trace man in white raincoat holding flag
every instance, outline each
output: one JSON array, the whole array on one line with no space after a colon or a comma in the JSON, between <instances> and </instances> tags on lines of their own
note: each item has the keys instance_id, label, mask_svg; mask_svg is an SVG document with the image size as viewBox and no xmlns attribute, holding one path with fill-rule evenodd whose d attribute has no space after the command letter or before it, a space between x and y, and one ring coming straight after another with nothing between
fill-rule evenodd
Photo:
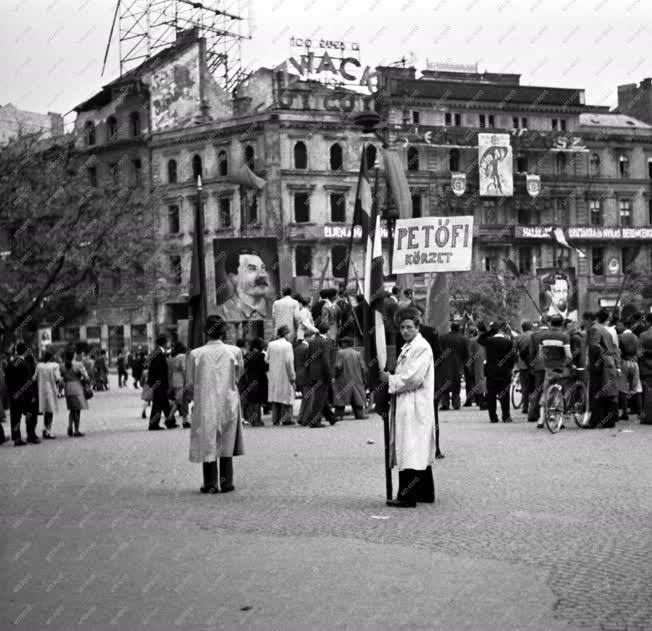
<instances>
[{"instance_id":1,"label":"man in white raincoat holding flag","mask_svg":"<svg viewBox=\"0 0 652 631\"><path fill-rule=\"evenodd\" d=\"M387 505L398 507L415 507L417 502L434 503L434 484L431 466L435 457L434 376L433 354L430 345L419 332L420 318L416 309L405 309L400 316L400 332L405 342L397 361L395 375L383 371L380 375L381 380L387 382L392 401L391 407L392 425L395 434L394 441L395 464L399 471L399 488L396 500L387 500Z\"/></svg>"}]
</instances>

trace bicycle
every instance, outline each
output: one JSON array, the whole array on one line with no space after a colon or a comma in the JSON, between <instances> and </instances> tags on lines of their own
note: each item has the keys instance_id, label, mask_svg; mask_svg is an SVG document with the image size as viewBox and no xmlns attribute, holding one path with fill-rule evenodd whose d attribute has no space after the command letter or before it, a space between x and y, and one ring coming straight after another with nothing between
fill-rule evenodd
<instances>
[{"instance_id":1,"label":"bicycle","mask_svg":"<svg viewBox=\"0 0 652 631\"><path fill-rule=\"evenodd\" d=\"M584 368L573 368L569 377L551 384L546 390L544 402L544 421L547 428L553 434L559 432L564 426L564 421L567 417L572 415L577 426L581 428L587 420L589 415L589 402L588 387L584 380ZM563 387L561 382L565 382Z\"/></svg>"},{"instance_id":2,"label":"bicycle","mask_svg":"<svg viewBox=\"0 0 652 631\"><path fill-rule=\"evenodd\" d=\"M523 403L523 394L522 387L520 379L520 372L517 370L513 370L512 377L510 389L510 394L511 404L513 409L520 409Z\"/></svg>"}]
</instances>

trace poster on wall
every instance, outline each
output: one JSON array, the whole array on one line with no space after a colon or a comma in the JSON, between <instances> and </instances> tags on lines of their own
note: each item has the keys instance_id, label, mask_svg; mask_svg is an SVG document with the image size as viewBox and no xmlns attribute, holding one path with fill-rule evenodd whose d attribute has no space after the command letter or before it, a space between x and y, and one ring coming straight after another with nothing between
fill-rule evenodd
<instances>
[{"instance_id":1,"label":"poster on wall","mask_svg":"<svg viewBox=\"0 0 652 631\"><path fill-rule=\"evenodd\" d=\"M278 267L277 238L224 238L214 239L213 244L215 271L217 314L227 321L239 323L256 321L262 323L272 320L272 302L278 298L279 276Z\"/></svg>"},{"instance_id":2,"label":"poster on wall","mask_svg":"<svg viewBox=\"0 0 652 631\"><path fill-rule=\"evenodd\" d=\"M506 197L513 197L513 171L512 148L510 142L510 134L505 134L478 133L479 196Z\"/></svg>"},{"instance_id":3,"label":"poster on wall","mask_svg":"<svg viewBox=\"0 0 652 631\"><path fill-rule=\"evenodd\" d=\"M430 217L396 220L392 272L396 274L411 273L466 271L471 270L473 235L473 215L469 216Z\"/></svg>"},{"instance_id":4,"label":"poster on wall","mask_svg":"<svg viewBox=\"0 0 652 631\"><path fill-rule=\"evenodd\" d=\"M200 81L199 44L197 43L178 57L154 71L149 78L151 100L151 123L153 131L157 131L190 125L200 112Z\"/></svg>"},{"instance_id":5,"label":"poster on wall","mask_svg":"<svg viewBox=\"0 0 652 631\"><path fill-rule=\"evenodd\" d=\"M572 321L577 321L578 317L577 290L575 268L566 268L562 270L558 268L537 268L536 273L539 283L539 306L544 316L559 314Z\"/></svg>"}]
</instances>

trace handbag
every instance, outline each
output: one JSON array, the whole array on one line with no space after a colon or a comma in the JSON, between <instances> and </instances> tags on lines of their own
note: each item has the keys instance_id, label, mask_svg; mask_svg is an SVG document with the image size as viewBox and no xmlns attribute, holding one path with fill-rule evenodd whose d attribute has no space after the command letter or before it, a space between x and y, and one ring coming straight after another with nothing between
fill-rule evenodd
<instances>
[{"instance_id":1,"label":"handbag","mask_svg":"<svg viewBox=\"0 0 652 631\"><path fill-rule=\"evenodd\" d=\"M83 385L83 390L84 396L86 400L93 398L94 394L92 387L88 382L84 382Z\"/></svg>"}]
</instances>

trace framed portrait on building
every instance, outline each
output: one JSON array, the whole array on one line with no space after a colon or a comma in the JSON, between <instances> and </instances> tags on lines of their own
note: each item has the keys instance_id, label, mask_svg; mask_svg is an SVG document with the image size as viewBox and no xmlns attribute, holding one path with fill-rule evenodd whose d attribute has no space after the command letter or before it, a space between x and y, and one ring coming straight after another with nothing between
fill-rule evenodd
<instances>
[{"instance_id":1,"label":"framed portrait on building","mask_svg":"<svg viewBox=\"0 0 652 631\"><path fill-rule=\"evenodd\" d=\"M277 243L275 238L262 237L258 238L218 238L213 241L215 268L217 314L229 322L244 324L241 333L255 331L257 336L262 336L267 321L271 326L272 318L272 302L277 299L279 291L279 277Z\"/></svg>"},{"instance_id":2,"label":"framed portrait on building","mask_svg":"<svg viewBox=\"0 0 652 631\"><path fill-rule=\"evenodd\" d=\"M572 321L578 321L577 286L575 268L537 268L536 273L539 283L539 306L544 316L559 314Z\"/></svg>"}]
</instances>

